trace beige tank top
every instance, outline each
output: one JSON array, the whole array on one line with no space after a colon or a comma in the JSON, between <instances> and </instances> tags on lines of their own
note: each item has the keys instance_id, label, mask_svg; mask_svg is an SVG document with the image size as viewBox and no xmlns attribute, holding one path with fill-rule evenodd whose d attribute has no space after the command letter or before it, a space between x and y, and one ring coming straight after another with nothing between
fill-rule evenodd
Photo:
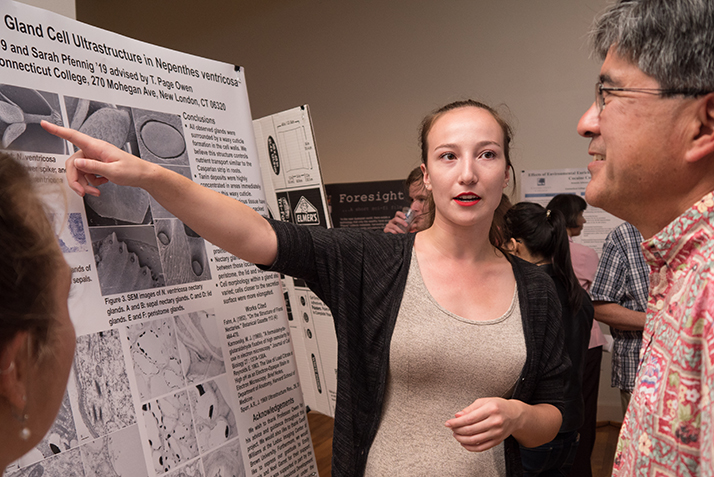
<instances>
[{"instance_id":1,"label":"beige tank top","mask_svg":"<svg viewBox=\"0 0 714 477\"><path fill-rule=\"evenodd\" d=\"M474 321L460 317L441 307L428 292L422 278L414 251L408 277L390 347L390 360L384 406L377 434L369 453L365 475L369 477L398 476L506 476L503 444L481 453L469 452L458 443L444 423L479 397L510 397L525 363L526 349L517 295L515 288L511 305L504 315L491 321Z\"/></svg>"}]
</instances>

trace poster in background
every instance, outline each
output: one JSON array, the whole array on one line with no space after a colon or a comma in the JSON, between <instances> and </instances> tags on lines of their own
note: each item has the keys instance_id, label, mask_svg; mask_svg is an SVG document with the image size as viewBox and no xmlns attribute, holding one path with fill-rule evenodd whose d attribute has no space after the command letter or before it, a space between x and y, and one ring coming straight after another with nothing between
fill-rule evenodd
<instances>
[{"instance_id":1,"label":"poster in background","mask_svg":"<svg viewBox=\"0 0 714 477\"><path fill-rule=\"evenodd\" d=\"M185 476L244 475L248 476L315 475L316 470L279 275L265 272L208 243L141 190L104 184L101 197L81 199L67 189L63 167L74 146L45 133L39 125L41 119L81 130L228 196L242 200L264 215L267 211L243 71L227 64L180 53L116 35L33 7L2 0L0 35L0 133L3 148L25 164L35 175L48 204L64 222L59 235L61 247L73 272L70 311L77 334L76 355L67 390L57 421L41 444L6 470L10 476L58 475ZM297 171L299 163L287 166Z\"/></svg>"},{"instance_id":2,"label":"poster in background","mask_svg":"<svg viewBox=\"0 0 714 477\"><path fill-rule=\"evenodd\" d=\"M377 230L381 231L394 216L396 212L410 206L411 202L409 197L405 190L405 182L401 180L393 180L391 181L381 181L346 183L326 184L325 187L330 206L332 220L335 227L353 227Z\"/></svg>"},{"instance_id":3,"label":"poster in background","mask_svg":"<svg viewBox=\"0 0 714 477\"><path fill-rule=\"evenodd\" d=\"M586 168L573 168L570 169L534 170L521 172L520 181L521 200L539 203L544 206L556 195L562 193L575 194L584 198L585 190L590 179L590 174ZM588 205L583 215L587 222L580 236L574 237L573 241L589 247L596 251L599 257L602 250L602 246L610 231L620 225L623 221L601 209Z\"/></svg>"},{"instance_id":4,"label":"poster in background","mask_svg":"<svg viewBox=\"0 0 714 477\"><path fill-rule=\"evenodd\" d=\"M330 228L331 224L317 154L308 105L304 105L289 110L254 120L255 137L262 166L263 177L268 205L274 218L296 224ZM305 402L311 409L334 417L337 386L337 343L332 315L329 309L307 286L303 280L283 276L286 303L290 306L289 323Z\"/></svg>"}]
</instances>

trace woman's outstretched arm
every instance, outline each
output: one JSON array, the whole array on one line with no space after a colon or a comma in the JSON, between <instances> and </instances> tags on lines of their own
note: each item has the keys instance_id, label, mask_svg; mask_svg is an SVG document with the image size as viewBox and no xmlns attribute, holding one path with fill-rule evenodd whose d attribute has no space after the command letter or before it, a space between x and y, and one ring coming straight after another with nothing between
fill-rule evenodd
<instances>
[{"instance_id":1,"label":"woman's outstretched arm","mask_svg":"<svg viewBox=\"0 0 714 477\"><path fill-rule=\"evenodd\" d=\"M80 149L66 161L66 175L70 187L81 196L87 194L99 196L101 191L96 187L108 181L123 186L139 187L145 190L165 208L206 240L249 262L266 265L272 264L277 254L277 238L270 224L260 215L247 205L197 184L186 177L155 164L145 161L101 140L93 138L77 131L43 121L42 126L49 132L71 142Z\"/></svg>"}]
</instances>

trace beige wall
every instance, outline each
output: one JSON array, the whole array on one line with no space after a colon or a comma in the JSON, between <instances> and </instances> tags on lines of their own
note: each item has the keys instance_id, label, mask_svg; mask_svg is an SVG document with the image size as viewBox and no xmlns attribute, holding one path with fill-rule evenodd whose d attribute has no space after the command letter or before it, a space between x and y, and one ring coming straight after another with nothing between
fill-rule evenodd
<instances>
[{"instance_id":1,"label":"beige wall","mask_svg":"<svg viewBox=\"0 0 714 477\"><path fill-rule=\"evenodd\" d=\"M418 163L417 128L423 115L449 101L471 97L496 105L507 103L516 127L514 160L517 170L564 167L583 167L588 163L587 142L575 134L576 121L592 101L599 63L590 59L586 34L596 13L603 9L607 0L330 0L155 1L137 0L110 2L103 0L76 0L78 20L166 47L245 66L253 117L259 117L305 103L311 106L324 178L327 183L403 178Z\"/></svg>"},{"instance_id":2,"label":"beige wall","mask_svg":"<svg viewBox=\"0 0 714 477\"><path fill-rule=\"evenodd\" d=\"M75 0L17 0L21 3L37 7L54 12L73 19L76 19L75 4Z\"/></svg>"}]
</instances>

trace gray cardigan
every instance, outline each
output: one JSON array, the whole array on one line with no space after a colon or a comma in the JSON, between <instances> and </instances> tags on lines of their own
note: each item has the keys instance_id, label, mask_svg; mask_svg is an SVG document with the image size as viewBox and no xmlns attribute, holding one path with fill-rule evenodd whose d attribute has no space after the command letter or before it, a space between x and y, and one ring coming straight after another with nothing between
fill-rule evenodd
<instances>
[{"instance_id":1,"label":"gray cardigan","mask_svg":"<svg viewBox=\"0 0 714 477\"><path fill-rule=\"evenodd\" d=\"M415 234L396 235L357 229L325 229L321 227L307 227L270 220L278 238L278 254L274 263L267 269L304 279L312 291L325 302L333 314L338 344L338 383L333 442L332 473L334 477L363 475L369 449L377 431L385 392L391 339L408 274ZM537 267L517 258L509 258L517 284L527 352L526 362L512 397L530 404L547 403L554 405L562 412L564 379L570 366L564 347L559 301L552 280ZM512 436L504 442L508 476L522 475L518 444ZM478 375L478 363L474 363L474 376Z\"/></svg>"}]
</instances>

